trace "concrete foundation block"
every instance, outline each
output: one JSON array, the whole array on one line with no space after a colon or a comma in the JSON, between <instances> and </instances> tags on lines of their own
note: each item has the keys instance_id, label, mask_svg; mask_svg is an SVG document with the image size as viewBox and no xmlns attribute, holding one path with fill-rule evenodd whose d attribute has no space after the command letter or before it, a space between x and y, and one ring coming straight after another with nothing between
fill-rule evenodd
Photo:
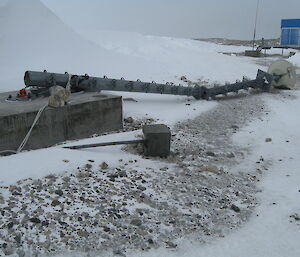
<instances>
[{"instance_id":1,"label":"concrete foundation block","mask_svg":"<svg viewBox=\"0 0 300 257\"><path fill-rule=\"evenodd\" d=\"M71 95L69 102L65 107L57 108L47 107L34 128L26 146L24 149L35 149L48 147L64 141L86 138L95 134L121 129L123 125L122 108L122 98L118 96L107 95L95 93L76 93ZM10 102L5 101L9 93L0 93L0 151L17 149L29 130L34 120L39 109L43 106L47 104L48 98L44 98L21 102L20 101Z\"/></svg>"},{"instance_id":2,"label":"concrete foundation block","mask_svg":"<svg viewBox=\"0 0 300 257\"><path fill-rule=\"evenodd\" d=\"M146 141L144 149L144 154L147 156L154 156L167 157L170 153L171 133L169 128L165 125L161 124L156 124L158 125L147 125L143 126L143 131L144 137Z\"/></svg>"}]
</instances>

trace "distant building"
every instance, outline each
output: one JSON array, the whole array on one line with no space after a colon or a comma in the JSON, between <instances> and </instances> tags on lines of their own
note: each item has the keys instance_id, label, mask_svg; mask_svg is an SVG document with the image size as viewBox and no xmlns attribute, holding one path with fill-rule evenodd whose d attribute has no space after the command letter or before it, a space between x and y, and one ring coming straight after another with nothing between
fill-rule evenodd
<instances>
[{"instance_id":1,"label":"distant building","mask_svg":"<svg viewBox=\"0 0 300 257\"><path fill-rule=\"evenodd\" d=\"M294 47L300 47L300 19L283 19L281 22L281 46Z\"/></svg>"}]
</instances>

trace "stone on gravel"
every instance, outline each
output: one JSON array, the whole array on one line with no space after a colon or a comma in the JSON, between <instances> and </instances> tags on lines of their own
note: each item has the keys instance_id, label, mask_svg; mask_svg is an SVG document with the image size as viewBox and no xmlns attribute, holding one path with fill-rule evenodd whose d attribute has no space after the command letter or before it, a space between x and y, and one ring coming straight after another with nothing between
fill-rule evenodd
<instances>
[{"instance_id":1,"label":"stone on gravel","mask_svg":"<svg viewBox=\"0 0 300 257\"><path fill-rule=\"evenodd\" d=\"M21 243L21 236L20 235L16 235L14 238L18 245L19 244Z\"/></svg>"},{"instance_id":2,"label":"stone on gravel","mask_svg":"<svg viewBox=\"0 0 300 257\"><path fill-rule=\"evenodd\" d=\"M56 195L62 196L63 195L63 191L60 189L56 190L55 189L55 194L58 194Z\"/></svg>"},{"instance_id":3,"label":"stone on gravel","mask_svg":"<svg viewBox=\"0 0 300 257\"><path fill-rule=\"evenodd\" d=\"M14 225L14 223L13 222L9 222L7 225L8 229L11 229Z\"/></svg>"},{"instance_id":4,"label":"stone on gravel","mask_svg":"<svg viewBox=\"0 0 300 257\"><path fill-rule=\"evenodd\" d=\"M211 165L207 165L209 166L204 166L200 168L200 171L206 172L219 173L219 170L217 166Z\"/></svg>"},{"instance_id":5,"label":"stone on gravel","mask_svg":"<svg viewBox=\"0 0 300 257\"><path fill-rule=\"evenodd\" d=\"M102 162L100 166L101 169L104 170L108 169L108 164L106 162Z\"/></svg>"},{"instance_id":6,"label":"stone on gravel","mask_svg":"<svg viewBox=\"0 0 300 257\"><path fill-rule=\"evenodd\" d=\"M142 221L139 219L135 219L131 220L130 224L136 226L141 226L142 225Z\"/></svg>"},{"instance_id":7,"label":"stone on gravel","mask_svg":"<svg viewBox=\"0 0 300 257\"><path fill-rule=\"evenodd\" d=\"M87 238L89 235L90 234L86 231L82 230L80 231L77 232L77 233L79 237L83 237Z\"/></svg>"},{"instance_id":8,"label":"stone on gravel","mask_svg":"<svg viewBox=\"0 0 300 257\"><path fill-rule=\"evenodd\" d=\"M168 241L166 242L167 248L176 248L177 246L178 245L170 241Z\"/></svg>"},{"instance_id":9,"label":"stone on gravel","mask_svg":"<svg viewBox=\"0 0 300 257\"><path fill-rule=\"evenodd\" d=\"M113 251L113 254L116 255L124 257L126 257L126 256L121 250L117 249Z\"/></svg>"},{"instance_id":10,"label":"stone on gravel","mask_svg":"<svg viewBox=\"0 0 300 257\"><path fill-rule=\"evenodd\" d=\"M206 152L207 156L214 157L217 155L213 152L211 151L207 151L209 152Z\"/></svg>"},{"instance_id":11,"label":"stone on gravel","mask_svg":"<svg viewBox=\"0 0 300 257\"><path fill-rule=\"evenodd\" d=\"M17 253L18 257L25 257L26 254L24 250L20 249L18 249L16 253Z\"/></svg>"},{"instance_id":12,"label":"stone on gravel","mask_svg":"<svg viewBox=\"0 0 300 257\"><path fill-rule=\"evenodd\" d=\"M232 210L238 213L240 212L240 208L237 206L233 204L232 203L231 208Z\"/></svg>"},{"instance_id":13,"label":"stone on gravel","mask_svg":"<svg viewBox=\"0 0 300 257\"><path fill-rule=\"evenodd\" d=\"M133 123L134 121L135 120L131 117L127 117L129 118L125 118L124 121L124 122L129 123Z\"/></svg>"},{"instance_id":14,"label":"stone on gravel","mask_svg":"<svg viewBox=\"0 0 300 257\"><path fill-rule=\"evenodd\" d=\"M186 76L182 76L181 75L180 80L185 81L187 80Z\"/></svg>"},{"instance_id":15,"label":"stone on gravel","mask_svg":"<svg viewBox=\"0 0 300 257\"><path fill-rule=\"evenodd\" d=\"M228 158L235 158L235 155L233 153L229 153L225 156Z\"/></svg>"},{"instance_id":16,"label":"stone on gravel","mask_svg":"<svg viewBox=\"0 0 300 257\"><path fill-rule=\"evenodd\" d=\"M295 219L296 221L300 221L300 218L298 214L294 214L290 216L290 217Z\"/></svg>"},{"instance_id":17,"label":"stone on gravel","mask_svg":"<svg viewBox=\"0 0 300 257\"><path fill-rule=\"evenodd\" d=\"M41 223L41 220L39 218L35 217L32 218L30 218L29 221L33 223L38 223L36 224Z\"/></svg>"},{"instance_id":18,"label":"stone on gravel","mask_svg":"<svg viewBox=\"0 0 300 257\"><path fill-rule=\"evenodd\" d=\"M103 231L106 232L110 232L110 228L105 226L104 228L103 226Z\"/></svg>"},{"instance_id":19,"label":"stone on gravel","mask_svg":"<svg viewBox=\"0 0 300 257\"><path fill-rule=\"evenodd\" d=\"M85 167L88 171L89 170L93 167L92 165L88 163L88 164L85 165Z\"/></svg>"},{"instance_id":20,"label":"stone on gravel","mask_svg":"<svg viewBox=\"0 0 300 257\"><path fill-rule=\"evenodd\" d=\"M167 171L168 169L168 167L164 167L159 169L162 171Z\"/></svg>"},{"instance_id":21,"label":"stone on gravel","mask_svg":"<svg viewBox=\"0 0 300 257\"><path fill-rule=\"evenodd\" d=\"M53 200L51 204L51 206L55 207L61 204L61 202L57 200Z\"/></svg>"}]
</instances>

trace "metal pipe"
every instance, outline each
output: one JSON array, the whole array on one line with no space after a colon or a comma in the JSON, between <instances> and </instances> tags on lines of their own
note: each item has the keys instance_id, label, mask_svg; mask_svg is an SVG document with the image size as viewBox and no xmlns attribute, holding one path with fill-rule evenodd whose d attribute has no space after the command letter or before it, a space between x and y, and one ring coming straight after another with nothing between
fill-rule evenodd
<instances>
[{"instance_id":1,"label":"metal pipe","mask_svg":"<svg viewBox=\"0 0 300 257\"><path fill-rule=\"evenodd\" d=\"M145 140L132 140L128 141L121 141L109 142L94 144L89 144L73 146L65 147L62 148L69 149L73 149L73 150L77 149L81 149L92 148L106 146L112 146L116 145L133 144L144 143L147 141Z\"/></svg>"},{"instance_id":2,"label":"metal pipe","mask_svg":"<svg viewBox=\"0 0 300 257\"><path fill-rule=\"evenodd\" d=\"M74 92L83 90L89 92L98 92L103 90L114 91L137 92L147 93L164 94L188 96L192 96L198 99L208 99L211 97L221 94L225 94L232 92L236 92L241 89L256 88L266 91L269 89L269 85L273 79L271 75L260 70L259 69L256 79L252 80L245 80L241 82L210 88L204 86L196 85L192 87L186 87L181 85L161 84L153 82L142 82L139 80L133 81L122 79L112 79L105 77L101 78L97 77L91 77L87 75L72 75L70 80L71 90ZM25 85L28 87L49 88L55 85L66 87L69 80L69 74L67 73L63 74L31 71L26 71L24 78Z\"/></svg>"}]
</instances>

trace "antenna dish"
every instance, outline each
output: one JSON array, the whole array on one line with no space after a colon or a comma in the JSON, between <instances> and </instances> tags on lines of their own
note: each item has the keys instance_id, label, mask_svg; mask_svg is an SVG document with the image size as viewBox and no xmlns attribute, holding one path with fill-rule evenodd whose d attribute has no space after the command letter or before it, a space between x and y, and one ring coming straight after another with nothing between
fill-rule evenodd
<instances>
[{"instance_id":1,"label":"antenna dish","mask_svg":"<svg viewBox=\"0 0 300 257\"><path fill-rule=\"evenodd\" d=\"M281 77L277 80L273 80L272 85L274 88L283 89L294 89L296 84L296 74L295 67L289 62L285 60L279 60L274 62L269 66L268 73L276 77L279 76Z\"/></svg>"}]
</instances>

